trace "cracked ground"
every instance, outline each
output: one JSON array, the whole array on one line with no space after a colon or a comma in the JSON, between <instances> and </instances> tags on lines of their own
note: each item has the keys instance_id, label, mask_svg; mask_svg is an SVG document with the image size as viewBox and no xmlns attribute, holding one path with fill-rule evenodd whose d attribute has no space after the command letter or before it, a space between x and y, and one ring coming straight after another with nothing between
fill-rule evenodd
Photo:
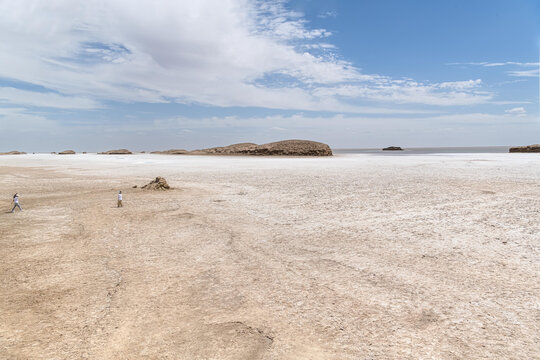
<instances>
[{"instance_id":1,"label":"cracked ground","mask_svg":"<svg viewBox=\"0 0 540 360\"><path fill-rule=\"evenodd\" d=\"M383 157L337 157L330 159L267 159L147 156L105 158L92 155L61 159L51 156L0 159L0 182L4 193L0 218L0 359L539 359L539 268L540 162L533 157L510 161L500 155L425 158ZM164 176L174 189L169 191L145 191L139 187L157 176ZM9 213L11 194L19 191L24 212ZM115 208L118 189L124 192L124 208Z\"/></svg>"}]
</instances>

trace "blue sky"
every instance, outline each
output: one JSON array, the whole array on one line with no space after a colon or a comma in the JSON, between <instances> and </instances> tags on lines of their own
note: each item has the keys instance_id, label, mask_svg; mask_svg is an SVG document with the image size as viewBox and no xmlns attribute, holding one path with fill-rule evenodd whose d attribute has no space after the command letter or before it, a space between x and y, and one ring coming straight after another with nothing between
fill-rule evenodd
<instances>
[{"instance_id":1,"label":"blue sky","mask_svg":"<svg viewBox=\"0 0 540 360\"><path fill-rule=\"evenodd\" d=\"M532 0L500 1L396 1L295 0L285 1L226 0L176 1L171 0L61 1L0 1L0 150L57 151L69 148L82 152L124 147L136 150L179 148L192 149L247 141L260 143L293 138L317 140L339 147L516 145L540 142L539 76L540 38L540 2Z\"/></svg>"}]
</instances>

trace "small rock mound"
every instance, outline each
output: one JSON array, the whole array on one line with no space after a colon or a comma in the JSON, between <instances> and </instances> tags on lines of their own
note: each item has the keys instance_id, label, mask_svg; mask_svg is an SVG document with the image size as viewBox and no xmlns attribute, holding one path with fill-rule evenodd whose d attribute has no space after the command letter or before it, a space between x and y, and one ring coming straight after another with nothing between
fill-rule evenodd
<instances>
[{"instance_id":1,"label":"small rock mound","mask_svg":"<svg viewBox=\"0 0 540 360\"><path fill-rule=\"evenodd\" d=\"M400 151L404 150L400 147L396 146L392 146L384 148L381 150L386 151Z\"/></svg>"},{"instance_id":2,"label":"small rock mound","mask_svg":"<svg viewBox=\"0 0 540 360\"><path fill-rule=\"evenodd\" d=\"M535 145L521 146L515 147L511 147L509 150L510 153L517 152L540 152L540 144L533 144Z\"/></svg>"},{"instance_id":3,"label":"small rock mound","mask_svg":"<svg viewBox=\"0 0 540 360\"><path fill-rule=\"evenodd\" d=\"M65 155L76 154L76 152L72 150L64 150L64 151L57 153L60 155Z\"/></svg>"},{"instance_id":4,"label":"small rock mound","mask_svg":"<svg viewBox=\"0 0 540 360\"><path fill-rule=\"evenodd\" d=\"M171 189L166 180L162 177L156 177L154 180L147 184L143 186L142 185L142 189L149 190L155 190L159 191L163 190L167 190Z\"/></svg>"},{"instance_id":5,"label":"small rock mound","mask_svg":"<svg viewBox=\"0 0 540 360\"><path fill-rule=\"evenodd\" d=\"M250 151L254 150L259 145L252 143L239 143L235 144L221 147L216 147L199 150L194 150L188 153L195 155L231 155L246 154Z\"/></svg>"},{"instance_id":6,"label":"small rock mound","mask_svg":"<svg viewBox=\"0 0 540 360\"><path fill-rule=\"evenodd\" d=\"M0 153L0 155L21 155L26 154L26 152L12 151L8 152L6 152Z\"/></svg>"},{"instance_id":7,"label":"small rock mound","mask_svg":"<svg viewBox=\"0 0 540 360\"><path fill-rule=\"evenodd\" d=\"M181 149L169 149L171 150L161 151L152 151L151 154L159 154L174 155L187 154L188 152L187 150Z\"/></svg>"},{"instance_id":8,"label":"small rock mound","mask_svg":"<svg viewBox=\"0 0 540 360\"><path fill-rule=\"evenodd\" d=\"M98 153L101 154L110 154L108 155L116 154L123 155L128 154L132 154L132 152L126 149L119 149L117 150L111 150L104 152Z\"/></svg>"}]
</instances>

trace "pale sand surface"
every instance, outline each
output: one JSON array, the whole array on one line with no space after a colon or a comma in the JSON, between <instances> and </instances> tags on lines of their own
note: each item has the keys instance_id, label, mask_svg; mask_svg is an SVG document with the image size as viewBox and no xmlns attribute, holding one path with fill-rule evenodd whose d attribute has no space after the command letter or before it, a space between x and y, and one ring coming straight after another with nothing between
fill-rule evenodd
<instances>
[{"instance_id":1,"label":"pale sand surface","mask_svg":"<svg viewBox=\"0 0 540 360\"><path fill-rule=\"evenodd\" d=\"M68 156L34 155L0 157L1 208L0 217L0 359L540 359L540 154L473 154L417 156L346 155L323 159L173 156L157 155L107 156L89 155ZM175 190L167 192L147 192L130 186L148 183L154 176L164 176ZM19 191L24 212L9 214L12 193ZM116 193L124 191L124 209L116 208Z\"/></svg>"}]
</instances>

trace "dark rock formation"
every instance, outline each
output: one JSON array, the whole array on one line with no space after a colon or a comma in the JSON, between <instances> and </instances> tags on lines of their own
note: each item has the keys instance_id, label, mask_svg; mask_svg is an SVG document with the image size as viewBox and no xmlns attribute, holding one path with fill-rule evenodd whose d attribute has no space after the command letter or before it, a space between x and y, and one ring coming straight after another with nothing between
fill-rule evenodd
<instances>
[{"instance_id":1,"label":"dark rock formation","mask_svg":"<svg viewBox=\"0 0 540 360\"><path fill-rule=\"evenodd\" d=\"M12 151L8 152L0 153L0 155L22 155L27 153L23 152L15 151Z\"/></svg>"},{"instance_id":2,"label":"dark rock formation","mask_svg":"<svg viewBox=\"0 0 540 360\"><path fill-rule=\"evenodd\" d=\"M217 155L248 155L271 156L332 156L332 151L328 145L323 143L305 140L287 140L260 145L252 143L243 143L231 145L223 147L218 147L200 150L191 151L190 154Z\"/></svg>"},{"instance_id":3,"label":"dark rock formation","mask_svg":"<svg viewBox=\"0 0 540 360\"><path fill-rule=\"evenodd\" d=\"M169 149L171 150L161 151L152 151L151 154L162 154L173 155L186 154L190 153L186 150L182 149Z\"/></svg>"},{"instance_id":4,"label":"dark rock formation","mask_svg":"<svg viewBox=\"0 0 540 360\"><path fill-rule=\"evenodd\" d=\"M60 152L57 154L61 155L65 155L76 154L76 152L72 150L67 150Z\"/></svg>"},{"instance_id":5,"label":"dark rock formation","mask_svg":"<svg viewBox=\"0 0 540 360\"><path fill-rule=\"evenodd\" d=\"M384 148L381 150L386 151L400 151L404 150L400 147L396 146L392 146Z\"/></svg>"},{"instance_id":6,"label":"dark rock formation","mask_svg":"<svg viewBox=\"0 0 540 360\"><path fill-rule=\"evenodd\" d=\"M104 152L98 153L101 154L122 154L120 155L128 154L132 154L132 152L126 149L120 149L118 150L111 150Z\"/></svg>"},{"instance_id":7,"label":"dark rock formation","mask_svg":"<svg viewBox=\"0 0 540 360\"><path fill-rule=\"evenodd\" d=\"M540 152L540 144L533 144L535 145L521 146L515 147L511 147L509 150L510 153L517 152Z\"/></svg>"},{"instance_id":8,"label":"dark rock formation","mask_svg":"<svg viewBox=\"0 0 540 360\"><path fill-rule=\"evenodd\" d=\"M164 178L160 177L156 177L154 180L147 184L141 187L142 189L149 190L167 190L171 189L167 182Z\"/></svg>"}]
</instances>

